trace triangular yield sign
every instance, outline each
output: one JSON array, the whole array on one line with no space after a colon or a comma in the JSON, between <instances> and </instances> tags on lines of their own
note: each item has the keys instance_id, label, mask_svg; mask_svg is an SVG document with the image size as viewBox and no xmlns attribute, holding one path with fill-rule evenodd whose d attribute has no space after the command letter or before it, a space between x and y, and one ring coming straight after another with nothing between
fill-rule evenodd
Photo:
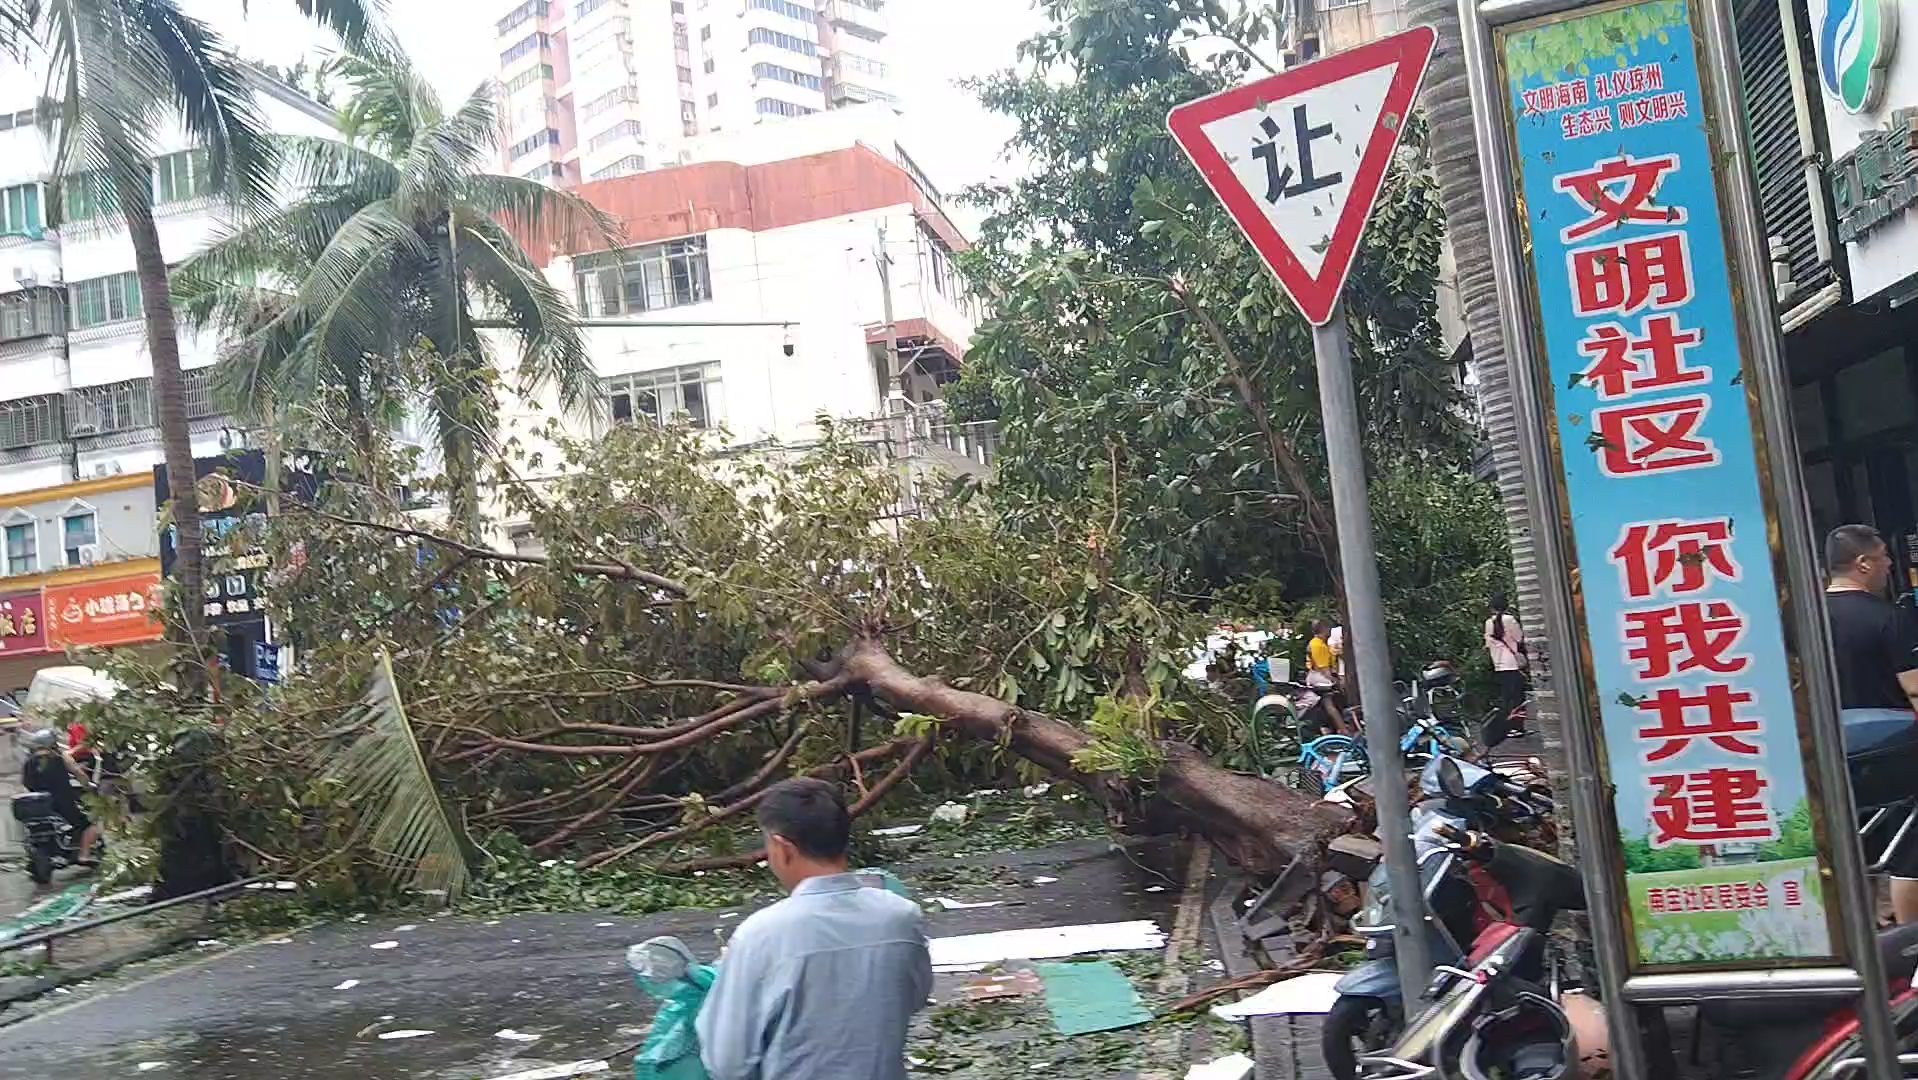
<instances>
[{"instance_id":1,"label":"triangular yield sign","mask_svg":"<svg viewBox=\"0 0 1918 1080\"><path fill-rule=\"evenodd\" d=\"M1431 27L1420 26L1242 86L1183 104L1170 111L1168 128L1304 315L1317 326L1329 322L1434 48L1437 34Z\"/></svg>"}]
</instances>

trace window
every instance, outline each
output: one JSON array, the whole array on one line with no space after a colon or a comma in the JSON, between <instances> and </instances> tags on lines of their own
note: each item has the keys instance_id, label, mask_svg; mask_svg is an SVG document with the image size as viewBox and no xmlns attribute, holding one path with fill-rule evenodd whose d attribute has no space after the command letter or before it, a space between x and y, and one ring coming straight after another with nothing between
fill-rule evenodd
<instances>
[{"instance_id":1,"label":"window","mask_svg":"<svg viewBox=\"0 0 1918 1080\"><path fill-rule=\"evenodd\" d=\"M704 42L711 40L711 27L709 25L701 27L700 34L700 40Z\"/></svg>"},{"instance_id":2,"label":"window","mask_svg":"<svg viewBox=\"0 0 1918 1080\"><path fill-rule=\"evenodd\" d=\"M550 47L550 37L545 32L534 32L501 53L501 65L507 65L536 51L544 52Z\"/></svg>"},{"instance_id":3,"label":"window","mask_svg":"<svg viewBox=\"0 0 1918 1080\"><path fill-rule=\"evenodd\" d=\"M591 120L620 105L637 101L637 91L632 85L624 85L590 100L579 108L579 117L582 122Z\"/></svg>"},{"instance_id":4,"label":"window","mask_svg":"<svg viewBox=\"0 0 1918 1080\"><path fill-rule=\"evenodd\" d=\"M591 179L596 180L609 179L645 171L645 161L642 155L632 154L621 158L610 165L592 173Z\"/></svg>"},{"instance_id":5,"label":"window","mask_svg":"<svg viewBox=\"0 0 1918 1080\"><path fill-rule=\"evenodd\" d=\"M576 291L580 310L594 316L618 316L693 304L712 299L705 237L699 236L639 247L579 256L575 261Z\"/></svg>"},{"instance_id":6,"label":"window","mask_svg":"<svg viewBox=\"0 0 1918 1080\"><path fill-rule=\"evenodd\" d=\"M76 329L141 318L141 294L137 276L133 271L75 282L70 287L70 325Z\"/></svg>"},{"instance_id":7,"label":"window","mask_svg":"<svg viewBox=\"0 0 1918 1080\"><path fill-rule=\"evenodd\" d=\"M24 235L37 238L41 235L44 222L40 210L40 190L38 184L30 183L6 188L0 192L0 233L12 235Z\"/></svg>"},{"instance_id":8,"label":"window","mask_svg":"<svg viewBox=\"0 0 1918 1080\"><path fill-rule=\"evenodd\" d=\"M885 63L850 53L841 51L836 54L838 62L847 71L883 79L888 76L888 69Z\"/></svg>"},{"instance_id":9,"label":"window","mask_svg":"<svg viewBox=\"0 0 1918 1080\"><path fill-rule=\"evenodd\" d=\"M528 0L496 23L496 34L502 36L535 18L546 16L549 4L544 0Z\"/></svg>"},{"instance_id":10,"label":"window","mask_svg":"<svg viewBox=\"0 0 1918 1080\"><path fill-rule=\"evenodd\" d=\"M96 517L90 510L66 514L62 520L62 540L66 566L82 566L81 549L97 544Z\"/></svg>"},{"instance_id":11,"label":"window","mask_svg":"<svg viewBox=\"0 0 1918 1080\"><path fill-rule=\"evenodd\" d=\"M555 77L555 68L549 64L541 64L517 75L503 84L505 93L510 94L539 82L550 80Z\"/></svg>"},{"instance_id":12,"label":"window","mask_svg":"<svg viewBox=\"0 0 1918 1080\"><path fill-rule=\"evenodd\" d=\"M58 394L0 402L0 448L13 449L61 441L63 429L62 424L63 412Z\"/></svg>"},{"instance_id":13,"label":"window","mask_svg":"<svg viewBox=\"0 0 1918 1080\"><path fill-rule=\"evenodd\" d=\"M809 56L816 56L816 44L808 39L794 36L763 28L754 28L749 31L748 40L750 44L765 44Z\"/></svg>"},{"instance_id":14,"label":"window","mask_svg":"<svg viewBox=\"0 0 1918 1080\"><path fill-rule=\"evenodd\" d=\"M752 70L754 80L771 80L785 83L816 91L821 90L821 77L812 75L769 63L755 63Z\"/></svg>"},{"instance_id":15,"label":"window","mask_svg":"<svg viewBox=\"0 0 1918 1080\"><path fill-rule=\"evenodd\" d=\"M64 220L71 222L83 222L110 212L116 208L116 199L111 180L103 173L89 170L76 173L66 178L62 183Z\"/></svg>"},{"instance_id":16,"label":"window","mask_svg":"<svg viewBox=\"0 0 1918 1080\"><path fill-rule=\"evenodd\" d=\"M160 157L154 162L154 198L156 206L184 201L209 194L211 190L209 162L205 150L190 150Z\"/></svg>"},{"instance_id":17,"label":"window","mask_svg":"<svg viewBox=\"0 0 1918 1080\"><path fill-rule=\"evenodd\" d=\"M706 104L709 109L717 109L719 102L719 97L717 93L713 93L708 95Z\"/></svg>"},{"instance_id":18,"label":"window","mask_svg":"<svg viewBox=\"0 0 1918 1080\"><path fill-rule=\"evenodd\" d=\"M633 120L626 120L618 123L594 136L589 140L586 148L588 152L594 152L627 138L638 138L642 132L640 122Z\"/></svg>"},{"instance_id":19,"label":"window","mask_svg":"<svg viewBox=\"0 0 1918 1080\"><path fill-rule=\"evenodd\" d=\"M812 114L819 110L775 99L761 98L756 101L756 110L760 115L788 117L797 117Z\"/></svg>"},{"instance_id":20,"label":"window","mask_svg":"<svg viewBox=\"0 0 1918 1080\"><path fill-rule=\"evenodd\" d=\"M537 166L522 174L523 178L537 182L543 182L557 178L560 174L560 166L551 162Z\"/></svg>"},{"instance_id":21,"label":"window","mask_svg":"<svg viewBox=\"0 0 1918 1080\"><path fill-rule=\"evenodd\" d=\"M936 292L943 297L954 302L960 301L964 292L962 282L953 264L950 249L922 221L919 226L921 267L922 279L930 280Z\"/></svg>"},{"instance_id":22,"label":"window","mask_svg":"<svg viewBox=\"0 0 1918 1080\"><path fill-rule=\"evenodd\" d=\"M631 422L642 417L657 423L667 422L683 413L695 427L709 428L721 423L720 364L708 363L607 379L606 385L612 416L615 422Z\"/></svg>"},{"instance_id":23,"label":"window","mask_svg":"<svg viewBox=\"0 0 1918 1080\"><path fill-rule=\"evenodd\" d=\"M150 391L150 379L142 378L98 386L76 388L67 395L67 430L71 436L80 437L151 427L154 423Z\"/></svg>"},{"instance_id":24,"label":"window","mask_svg":"<svg viewBox=\"0 0 1918 1080\"><path fill-rule=\"evenodd\" d=\"M0 341L14 341L63 333L65 329L64 317L66 305L59 290L47 287L35 287L0 296Z\"/></svg>"},{"instance_id":25,"label":"window","mask_svg":"<svg viewBox=\"0 0 1918 1080\"><path fill-rule=\"evenodd\" d=\"M620 7L626 7L624 0L583 0L575 5L573 11L573 17L575 21L582 19L593 12L605 6L609 3L613 3Z\"/></svg>"},{"instance_id":26,"label":"window","mask_svg":"<svg viewBox=\"0 0 1918 1080\"><path fill-rule=\"evenodd\" d=\"M211 366L182 371L182 393L186 414L189 419L198 419L221 415L223 411L214 400L213 389L213 378L214 370Z\"/></svg>"},{"instance_id":27,"label":"window","mask_svg":"<svg viewBox=\"0 0 1918 1080\"><path fill-rule=\"evenodd\" d=\"M37 570L37 543L35 523L29 522L5 525L7 571L9 575L31 574Z\"/></svg>"},{"instance_id":28,"label":"window","mask_svg":"<svg viewBox=\"0 0 1918 1080\"><path fill-rule=\"evenodd\" d=\"M679 66L676 71L679 83L683 86L689 86L692 82L692 72L690 67L683 66Z\"/></svg>"},{"instance_id":29,"label":"window","mask_svg":"<svg viewBox=\"0 0 1918 1080\"><path fill-rule=\"evenodd\" d=\"M551 144L556 145L559 141L559 132L555 129L548 129L513 144L509 149L509 159L516 159L525 155L542 146Z\"/></svg>"},{"instance_id":30,"label":"window","mask_svg":"<svg viewBox=\"0 0 1918 1080\"><path fill-rule=\"evenodd\" d=\"M788 0L748 0L748 8L770 11L811 24L816 22L817 15L814 10Z\"/></svg>"},{"instance_id":31,"label":"window","mask_svg":"<svg viewBox=\"0 0 1918 1080\"><path fill-rule=\"evenodd\" d=\"M709 58L704 61L703 66L704 73L709 74L713 74L715 70L715 61Z\"/></svg>"}]
</instances>

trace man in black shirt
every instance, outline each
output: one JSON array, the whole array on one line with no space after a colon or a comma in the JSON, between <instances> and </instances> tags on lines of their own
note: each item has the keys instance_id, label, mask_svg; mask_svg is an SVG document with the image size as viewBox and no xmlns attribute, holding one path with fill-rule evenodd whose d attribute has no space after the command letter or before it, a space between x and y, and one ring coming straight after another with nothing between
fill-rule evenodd
<instances>
[{"instance_id":1,"label":"man in black shirt","mask_svg":"<svg viewBox=\"0 0 1918 1080\"><path fill-rule=\"evenodd\" d=\"M35 731L27 736L29 755L23 767L23 784L27 790L46 793L50 796L53 808L79 835L77 862L85 867L95 865L91 855L100 832L80 805L78 782L85 783L85 775L51 731Z\"/></svg>"},{"instance_id":2,"label":"man in black shirt","mask_svg":"<svg viewBox=\"0 0 1918 1080\"><path fill-rule=\"evenodd\" d=\"M1827 538L1825 556L1829 577L1826 599L1848 748L1856 753L1860 740L1872 745L1910 734L1918 718L1918 635L1914 635L1908 615L1884 598L1893 563L1883 536L1867 525L1845 525L1835 529ZM1893 904L1899 924L1918 922L1918 844L1909 844L1891 866Z\"/></svg>"}]
</instances>

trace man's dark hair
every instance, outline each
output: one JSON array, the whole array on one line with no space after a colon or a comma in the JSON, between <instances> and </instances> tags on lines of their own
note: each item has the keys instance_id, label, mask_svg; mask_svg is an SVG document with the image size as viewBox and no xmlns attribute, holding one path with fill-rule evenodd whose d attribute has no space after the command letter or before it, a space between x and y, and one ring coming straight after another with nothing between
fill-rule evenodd
<instances>
[{"instance_id":1,"label":"man's dark hair","mask_svg":"<svg viewBox=\"0 0 1918 1080\"><path fill-rule=\"evenodd\" d=\"M1824 551L1826 572L1836 574L1848 569L1858 558L1871 554L1884 544L1883 536L1872 526L1861 524L1849 524L1836 527L1827 537Z\"/></svg>"},{"instance_id":2,"label":"man's dark hair","mask_svg":"<svg viewBox=\"0 0 1918 1080\"><path fill-rule=\"evenodd\" d=\"M849 846L851 819L838 787L818 779L801 777L786 780L769 789L757 808L757 821L763 831L781 836L793 844L802 854L814 859L835 859L845 855Z\"/></svg>"}]
</instances>

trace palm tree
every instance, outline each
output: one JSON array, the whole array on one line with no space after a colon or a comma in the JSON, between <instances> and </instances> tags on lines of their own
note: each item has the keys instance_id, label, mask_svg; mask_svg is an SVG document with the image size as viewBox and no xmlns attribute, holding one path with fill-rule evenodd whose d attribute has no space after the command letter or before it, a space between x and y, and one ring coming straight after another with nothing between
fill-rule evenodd
<instances>
[{"instance_id":1,"label":"palm tree","mask_svg":"<svg viewBox=\"0 0 1918 1080\"><path fill-rule=\"evenodd\" d=\"M173 0L19 0L0 0L0 24L36 38L48 61L48 103L42 114L57 147L54 174L65 185L84 185L94 199L117 210L127 225L135 255L176 539L175 571L182 591L185 636L197 655L204 653L201 532L174 314L167 286L167 271L153 214L151 165L161 133L177 122L205 152L212 186L244 214L268 203L278 166L240 60L207 25L181 12ZM357 46L378 44L377 0L295 0L302 11Z\"/></svg>"},{"instance_id":2,"label":"palm tree","mask_svg":"<svg viewBox=\"0 0 1918 1080\"><path fill-rule=\"evenodd\" d=\"M520 390L554 389L562 406L577 413L597 408L598 382L568 297L549 283L517 238L531 236L569 246L587 238L610 246L616 233L612 220L581 198L529 180L490 173L500 126L490 83L450 113L403 56L347 56L338 67L352 94L340 120L344 140L289 136L278 141L304 194L288 206L230 230L175 273L174 289L192 319L230 331L237 345L225 359L222 384L254 414L272 412L274 402L307 401L330 389L345 395L357 450L370 453L380 396L391 389L412 394L431 418L450 489L453 517L471 532L478 524L478 463L496 433L495 369L479 324L505 326L518 343Z\"/></svg>"},{"instance_id":3,"label":"palm tree","mask_svg":"<svg viewBox=\"0 0 1918 1080\"><path fill-rule=\"evenodd\" d=\"M1430 127L1430 153L1457 267L1457 288L1465 309L1483 419L1491 440L1500 493L1506 514L1520 615L1531 639L1543 642L1544 621L1539 578L1528 516L1498 298L1495 290L1489 231L1457 3L1453 0L1408 0L1406 16L1409 25L1426 24L1437 28L1439 43L1425 77L1424 105ZM1535 693L1529 719L1542 735L1554 772L1562 772L1564 758L1560 719L1547 682L1549 659L1541 650L1533 652Z\"/></svg>"}]
</instances>

